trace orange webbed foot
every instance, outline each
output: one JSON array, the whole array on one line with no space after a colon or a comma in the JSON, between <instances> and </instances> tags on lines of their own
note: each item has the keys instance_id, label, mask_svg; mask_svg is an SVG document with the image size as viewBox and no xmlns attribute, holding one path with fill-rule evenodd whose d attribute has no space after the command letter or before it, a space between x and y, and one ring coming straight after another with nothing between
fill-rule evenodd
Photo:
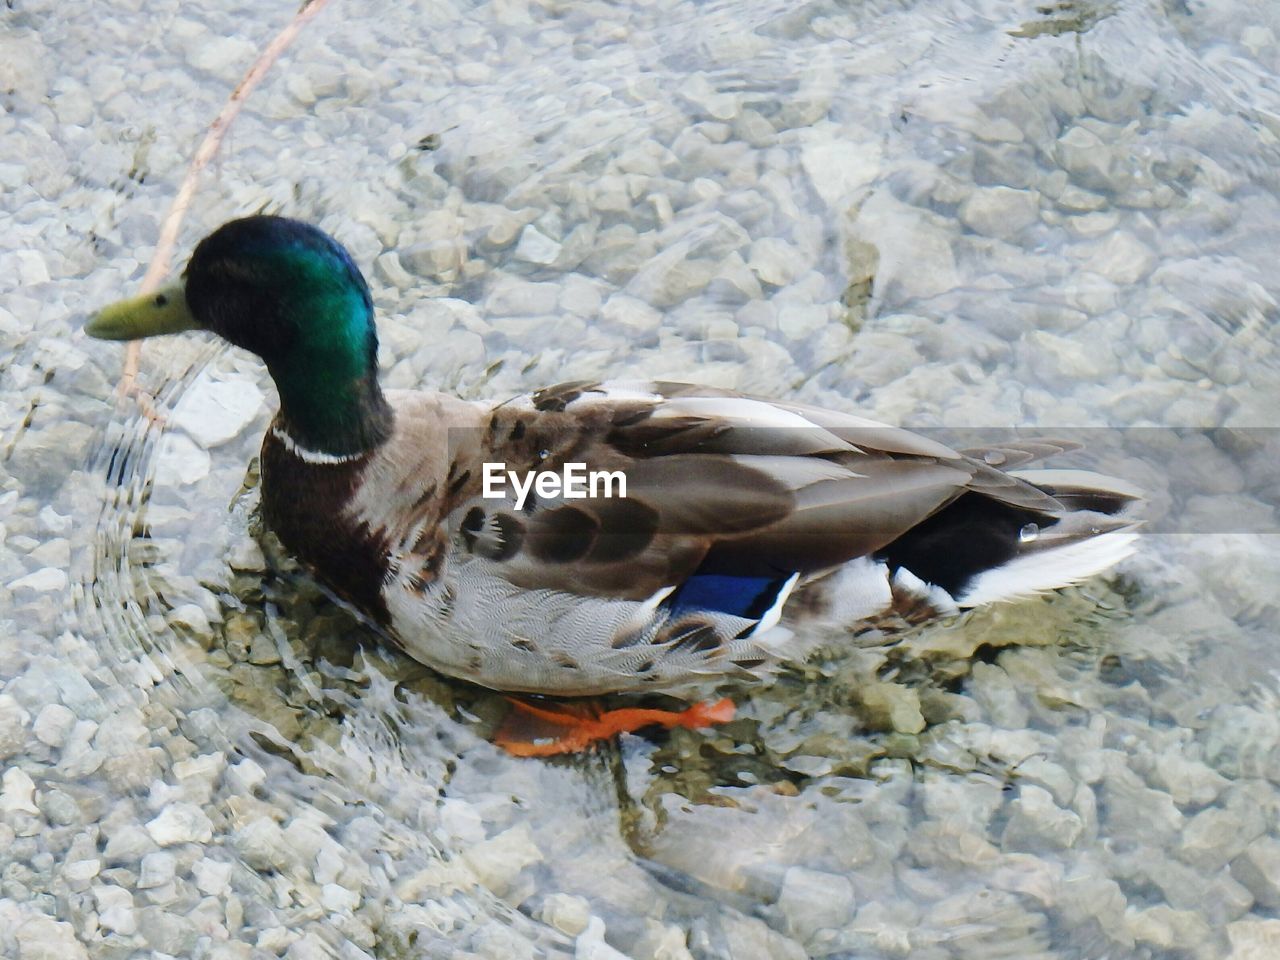
<instances>
[{"instance_id":1,"label":"orange webbed foot","mask_svg":"<svg viewBox=\"0 0 1280 960\"><path fill-rule=\"evenodd\" d=\"M655 725L670 729L677 726L693 729L704 728L731 721L735 714L734 704L727 698L715 702L694 704L682 711L628 708L600 712L592 706L551 708L532 704L524 700L509 698L514 709L502 723L494 742L513 756L549 756L584 751L600 741L609 739L619 734ZM543 725L541 732L530 732L529 726Z\"/></svg>"}]
</instances>

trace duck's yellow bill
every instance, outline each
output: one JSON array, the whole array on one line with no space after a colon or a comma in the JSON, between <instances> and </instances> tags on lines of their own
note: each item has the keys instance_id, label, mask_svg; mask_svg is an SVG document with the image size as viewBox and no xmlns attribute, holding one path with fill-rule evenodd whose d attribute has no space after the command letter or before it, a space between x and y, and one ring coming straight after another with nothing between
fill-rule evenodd
<instances>
[{"instance_id":1,"label":"duck's yellow bill","mask_svg":"<svg viewBox=\"0 0 1280 960\"><path fill-rule=\"evenodd\" d=\"M189 309L182 283L110 305L91 318L85 326L86 333L96 338L110 340L135 340L156 335L180 332L199 328Z\"/></svg>"}]
</instances>

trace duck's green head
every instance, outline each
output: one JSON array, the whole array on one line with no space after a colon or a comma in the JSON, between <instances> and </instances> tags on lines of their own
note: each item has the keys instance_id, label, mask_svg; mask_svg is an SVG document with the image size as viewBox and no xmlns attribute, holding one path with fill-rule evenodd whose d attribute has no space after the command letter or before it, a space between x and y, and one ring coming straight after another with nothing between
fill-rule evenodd
<instances>
[{"instance_id":1,"label":"duck's green head","mask_svg":"<svg viewBox=\"0 0 1280 960\"><path fill-rule=\"evenodd\" d=\"M185 271L183 282L162 291L114 304L95 316L85 328L90 335L104 339L127 340L192 329L209 330L263 358L279 390L284 424L296 443L311 451L341 455L367 450L387 439L392 418L376 382L377 340L369 288L346 250L336 240L309 224L275 216L255 216L226 223L198 244Z\"/></svg>"}]
</instances>

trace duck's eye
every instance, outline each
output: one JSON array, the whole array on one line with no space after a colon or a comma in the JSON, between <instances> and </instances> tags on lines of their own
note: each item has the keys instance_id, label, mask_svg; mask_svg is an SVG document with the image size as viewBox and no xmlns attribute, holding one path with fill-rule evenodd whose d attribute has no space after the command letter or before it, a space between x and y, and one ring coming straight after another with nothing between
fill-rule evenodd
<instances>
[{"instance_id":1,"label":"duck's eye","mask_svg":"<svg viewBox=\"0 0 1280 960\"><path fill-rule=\"evenodd\" d=\"M167 305L168 299L166 295L162 294L157 294L154 299L154 305L161 308Z\"/></svg>"}]
</instances>

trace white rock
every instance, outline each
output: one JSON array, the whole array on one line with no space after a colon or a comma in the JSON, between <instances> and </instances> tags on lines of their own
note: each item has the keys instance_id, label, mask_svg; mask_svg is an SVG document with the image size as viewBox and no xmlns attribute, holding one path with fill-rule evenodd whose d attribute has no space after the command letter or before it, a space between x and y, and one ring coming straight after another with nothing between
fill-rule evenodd
<instances>
[{"instance_id":1,"label":"white rock","mask_svg":"<svg viewBox=\"0 0 1280 960\"><path fill-rule=\"evenodd\" d=\"M208 803L216 782L226 766L226 755L220 752L199 755L186 760L176 762L173 767L173 775L182 788L183 798L189 802L199 805Z\"/></svg>"},{"instance_id":2,"label":"white rock","mask_svg":"<svg viewBox=\"0 0 1280 960\"><path fill-rule=\"evenodd\" d=\"M816 192L829 205L843 212L859 191L869 187L880 174L883 150L878 143L870 139L860 142L851 142L849 138L831 130L814 128L803 135L806 143L801 152L801 164Z\"/></svg>"},{"instance_id":3,"label":"white rock","mask_svg":"<svg viewBox=\"0 0 1280 960\"><path fill-rule=\"evenodd\" d=\"M220 381L201 379L184 393L171 417L171 424L183 430L202 448L208 449L229 441L246 429L263 408L264 400L262 392L255 383L246 379Z\"/></svg>"},{"instance_id":4,"label":"white rock","mask_svg":"<svg viewBox=\"0 0 1280 960\"><path fill-rule=\"evenodd\" d=\"M190 803L178 802L169 805L155 818L146 824L147 832L158 845L163 846L188 842L209 842L212 837L212 824L208 816L198 807Z\"/></svg>"},{"instance_id":5,"label":"white rock","mask_svg":"<svg viewBox=\"0 0 1280 960\"><path fill-rule=\"evenodd\" d=\"M11 694L0 694L0 760L15 755L25 748L27 736L25 727L30 718L29 714Z\"/></svg>"},{"instance_id":6,"label":"white rock","mask_svg":"<svg viewBox=\"0 0 1280 960\"><path fill-rule=\"evenodd\" d=\"M1240 42L1253 56L1257 57L1264 50L1275 46L1277 41L1274 31L1269 27L1258 25L1251 25L1243 29L1240 34Z\"/></svg>"},{"instance_id":7,"label":"white rock","mask_svg":"<svg viewBox=\"0 0 1280 960\"><path fill-rule=\"evenodd\" d=\"M601 310L601 317L609 323L618 324L634 332L648 332L656 330L662 323L663 316L661 312L642 300L622 293L614 293L604 304Z\"/></svg>"},{"instance_id":8,"label":"white rock","mask_svg":"<svg viewBox=\"0 0 1280 960\"><path fill-rule=\"evenodd\" d=\"M1231 875L1250 891L1259 904L1270 909L1280 908L1280 841L1270 836L1255 839L1231 864Z\"/></svg>"},{"instance_id":9,"label":"white rock","mask_svg":"<svg viewBox=\"0 0 1280 960\"><path fill-rule=\"evenodd\" d=\"M33 725L33 732L37 739L51 747L60 748L65 744L77 720L76 715L69 709L61 704L51 703L42 708Z\"/></svg>"},{"instance_id":10,"label":"white rock","mask_svg":"<svg viewBox=\"0 0 1280 960\"><path fill-rule=\"evenodd\" d=\"M198 604L188 603L179 606L170 611L167 618L171 625L185 628L200 636L205 636L209 634L212 628L207 615Z\"/></svg>"},{"instance_id":11,"label":"white rock","mask_svg":"<svg viewBox=\"0 0 1280 960\"><path fill-rule=\"evenodd\" d=\"M521 316L550 314L554 313L559 295L559 286L549 282L532 282L505 275L499 277L490 288L485 300L485 312L492 316Z\"/></svg>"},{"instance_id":12,"label":"white rock","mask_svg":"<svg viewBox=\"0 0 1280 960\"><path fill-rule=\"evenodd\" d=\"M30 552L29 559L43 567L61 568L65 569L70 566L70 544L66 538L59 537L45 541Z\"/></svg>"},{"instance_id":13,"label":"white rock","mask_svg":"<svg viewBox=\"0 0 1280 960\"><path fill-rule=\"evenodd\" d=\"M110 832L103 853L108 862L130 863L138 860L144 855L154 850L156 845L145 830L137 824L125 824Z\"/></svg>"},{"instance_id":14,"label":"white rock","mask_svg":"<svg viewBox=\"0 0 1280 960\"><path fill-rule=\"evenodd\" d=\"M96 901L99 915L99 922L104 929L128 937L137 931L137 927L133 896L128 890L116 885L100 885L94 887L92 892Z\"/></svg>"},{"instance_id":15,"label":"white rock","mask_svg":"<svg viewBox=\"0 0 1280 960\"><path fill-rule=\"evenodd\" d=\"M492 77L493 71L491 67L485 63L472 61L460 64L455 71L455 75L460 82L468 84L478 84L486 82Z\"/></svg>"},{"instance_id":16,"label":"white rock","mask_svg":"<svg viewBox=\"0 0 1280 960\"><path fill-rule=\"evenodd\" d=\"M11 255L16 262L17 270L17 278L22 287L47 282L51 279L44 256L38 250L18 250Z\"/></svg>"},{"instance_id":17,"label":"white rock","mask_svg":"<svg viewBox=\"0 0 1280 960\"><path fill-rule=\"evenodd\" d=\"M645 919L645 930L631 948L633 956L638 960L695 960L687 945L688 936L680 927L673 925L665 925L651 919Z\"/></svg>"},{"instance_id":18,"label":"white rock","mask_svg":"<svg viewBox=\"0 0 1280 960\"><path fill-rule=\"evenodd\" d=\"M530 223L524 227L521 233L513 255L517 259L536 264L547 265L553 263L560 254L562 247L560 243L542 233Z\"/></svg>"},{"instance_id":19,"label":"white rock","mask_svg":"<svg viewBox=\"0 0 1280 960\"><path fill-rule=\"evenodd\" d=\"M1083 821L1076 813L1058 807L1047 790L1030 784L1022 784L1018 799L1011 804L1011 812L1002 837L1004 848L1030 848L1034 850L1041 848L1064 849L1072 847L1080 838L1084 829Z\"/></svg>"},{"instance_id":20,"label":"white rock","mask_svg":"<svg viewBox=\"0 0 1280 960\"><path fill-rule=\"evenodd\" d=\"M1075 185L1067 185L1055 199L1058 205L1068 210L1083 212L1092 212L1102 210L1107 204L1106 198L1100 194L1085 190Z\"/></svg>"},{"instance_id":21,"label":"white rock","mask_svg":"<svg viewBox=\"0 0 1280 960\"><path fill-rule=\"evenodd\" d=\"M393 286L399 290L407 290L415 284L415 277L407 271L401 263L397 251L389 250L379 256L375 262L375 269Z\"/></svg>"},{"instance_id":22,"label":"white rock","mask_svg":"<svg viewBox=\"0 0 1280 960\"><path fill-rule=\"evenodd\" d=\"M173 854L165 851L156 851L145 855L141 860L140 873L137 885L138 889L149 889L162 886L170 882L175 878L176 866L176 860Z\"/></svg>"},{"instance_id":23,"label":"white rock","mask_svg":"<svg viewBox=\"0 0 1280 960\"><path fill-rule=\"evenodd\" d=\"M1061 379L1071 382L1098 382L1115 373L1118 368L1118 362L1113 351L1108 344L1087 341L1074 337L1061 337L1043 330L1032 330L1025 335L1036 354L1033 364L1047 379Z\"/></svg>"},{"instance_id":24,"label":"white rock","mask_svg":"<svg viewBox=\"0 0 1280 960\"><path fill-rule=\"evenodd\" d=\"M258 870L280 870L294 865L297 859L296 853L287 841L278 823L266 816L259 816L235 831L235 846L247 864Z\"/></svg>"},{"instance_id":25,"label":"white rock","mask_svg":"<svg viewBox=\"0 0 1280 960\"><path fill-rule=\"evenodd\" d=\"M893 303L938 295L956 287L960 282L948 224L943 218L903 203L886 190L877 190L863 205L855 222L856 234L854 238L875 247L879 254L879 265L875 277L875 295Z\"/></svg>"},{"instance_id":26,"label":"white rock","mask_svg":"<svg viewBox=\"0 0 1280 960\"><path fill-rule=\"evenodd\" d=\"M1096 133L1078 125L1072 127L1058 139L1057 146L1058 157L1063 166L1082 180L1086 186L1102 188L1111 185L1111 169L1114 151L1112 146L1103 142Z\"/></svg>"},{"instance_id":27,"label":"white rock","mask_svg":"<svg viewBox=\"0 0 1280 960\"><path fill-rule=\"evenodd\" d=\"M1170 752L1158 756L1148 777L1153 784L1169 793L1176 804L1202 807L1213 802L1230 782L1216 771L1201 761L1190 759L1177 752Z\"/></svg>"},{"instance_id":28,"label":"white rock","mask_svg":"<svg viewBox=\"0 0 1280 960\"><path fill-rule=\"evenodd\" d=\"M644 301L663 307L668 307L682 302L703 291L715 275L717 265L710 260L688 257L688 244L680 243L664 250L643 264L628 283L626 288L629 293Z\"/></svg>"},{"instance_id":29,"label":"white rock","mask_svg":"<svg viewBox=\"0 0 1280 960\"><path fill-rule=\"evenodd\" d=\"M316 882L322 885L336 881L347 867L347 863L340 849L335 845L322 847L316 855L313 876Z\"/></svg>"},{"instance_id":30,"label":"white rock","mask_svg":"<svg viewBox=\"0 0 1280 960\"><path fill-rule=\"evenodd\" d=\"M156 482L163 486L185 485L197 482L208 475L211 467L211 456L184 433L166 433L162 440L156 472Z\"/></svg>"},{"instance_id":31,"label":"white rock","mask_svg":"<svg viewBox=\"0 0 1280 960\"><path fill-rule=\"evenodd\" d=\"M264 554L258 543L247 538L237 541L227 553L227 563L236 571L261 572L267 568Z\"/></svg>"},{"instance_id":32,"label":"white rock","mask_svg":"<svg viewBox=\"0 0 1280 960\"><path fill-rule=\"evenodd\" d=\"M1084 267L1118 284L1124 285L1133 284L1148 274L1156 263L1155 253L1130 232L1119 230L1107 234L1105 239L1091 249L1084 262Z\"/></svg>"},{"instance_id":33,"label":"white rock","mask_svg":"<svg viewBox=\"0 0 1280 960\"><path fill-rule=\"evenodd\" d=\"M455 798L445 798L441 803L439 810L440 825L444 832L452 839L466 845L475 844L484 841L485 833L482 816L474 804Z\"/></svg>"},{"instance_id":34,"label":"white rock","mask_svg":"<svg viewBox=\"0 0 1280 960\"><path fill-rule=\"evenodd\" d=\"M679 96L714 119L723 121L731 119L736 116L740 108L740 95L720 91L708 80L706 74L699 72L685 77L679 88Z\"/></svg>"},{"instance_id":35,"label":"white rock","mask_svg":"<svg viewBox=\"0 0 1280 960\"><path fill-rule=\"evenodd\" d=\"M78 860L67 863L62 872L63 877L69 882L75 884L85 884L98 875L101 869L101 859L90 859ZM82 885L80 889L85 889Z\"/></svg>"},{"instance_id":36,"label":"white rock","mask_svg":"<svg viewBox=\"0 0 1280 960\"><path fill-rule=\"evenodd\" d=\"M222 76L226 76L233 72L237 74L250 64L257 53L257 47L252 43L244 39L206 34L200 37L198 42L190 43L187 48L188 63L198 69Z\"/></svg>"},{"instance_id":37,"label":"white rock","mask_svg":"<svg viewBox=\"0 0 1280 960\"><path fill-rule=\"evenodd\" d=\"M249 794L266 781L266 773L259 763L247 757L237 763L230 766L227 771L227 778L241 793Z\"/></svg>"},{"instance_id":38,"label":"white rock","mask_svg":"<svg viewBox=\"0 0 1280 960\"><path fill-rule=\"evenodd\" d=\"M46 505L39 512L37 517L42 530L59 536L68 534L72 530L73 517L58 514L52 506Z\"/></svg>"},{"instance_id":39,"label":"white rock","mask_svg":"<svg viewBox=\"0 0 1280 960\"><path fill-rule=\"evenodd\" d=\"M60 593L66 590L69 581L67 574L64 570L54 567L45 567L30 574L12 581L8 585L9 589L15 592L26 591L41 593L56 592Z\"/></svg>"},{"instance_id":40,"label":"white rock","mask_svg":"<svg viewBox=\"0 0 1280 960\"><path fill-rule=\"evenodd\" d=\"M777 308L777 328L785 336L791 339L799 339L807 337L815 333L827 324L830 318L826 306L786 303Z\"/></svg>"},{"instance_id":41,"label":"white rock","mask_svg":"<svg viewBox=\"0 0 1280 960\"><path fill-rule=\"evenodd\" d=\"M1230 860L1242 853L1265 834L1267 827L1265 815L1252 804L1241 804L1238 797L1224 807L1218 806L1208 807L1189 819L1183 829L1178 851L1179 858L1209 875L1217 872Z\"/></svg>"},{"instance_id":42,"label":"white rock","mask_svg":"<svg viewBox=\"0 0 1280 960\"><path fill-rule=\"evenodd\" d=\"M587 900L583 897L560 893L555 893L545 897L540 913L540 919L569 936L577 936L586 929L591 918L590 908Z\"/></svg>"},{"instance_id":43,"label":"white rock","mask_svg":"<svg viewBox=\"0 0 1280 960\"><path fill-rule=\"evenodd\" d=\"M1005 239L1010 239L1039 219L1039 198L1036 192L997 186L989 188L975 190L959 208L959 217L969 228L980 234Z\"/></svg>"},{"instance_id":44,"label":"white rock","mask_svg":"<svg viewBox=\"0 0 1280 960\"><path fill-rule=\"evenodd\" d=\"M22 923L13 933L18 945L18 960L89 960L85 946L76 938L72 923L58 921L46 916L37 916Z\"/></svg>"},{"instance_id":45,"label":"white rock","mask_svg":"<svg viewBox=\"0 0 1280 960\"><path fill-rule=\"evenodd\" d=\"M784 875L777 906L785 918L790 932L802 941L810 938L818 931L824 929L838 929L848 923L854 913L855 901L852 885L846 876L795 866L788 869Z\"/></svg>"},{"instance_id":46,"label":"white rock","mask_svg":"<svg viewBox=\"0 0 1280 960\"><path fill-rule=\"evenodd\" d=\"M33 799L35 786L31 778L19 767L10 767L6 771L0 784L0 813L17 812L38 815L40 811L36 806Z\"/></svg>"},{"instance_id":47,"label":"white rock","mask_svg":"<svg viewBox=\"0 0 1280 960\"><path fill-rule=\"evenodd\" d=\"M522 823L464 851L461 857L481 882L494 891L504 890L527 865L539 862L543 859L543 854L533 840L530 826L526 823Z\"/></svg>"},{"instance_id":48,"label":"white rock","mask_svg":"<svg viewBox=\"0 0 1280 960\"><path fill-rule=\"evenodd\" d=\"M748 266L762 282L777 286L783 286L807 272L808 264L797 248L781 238L765 237L755 241L752 245L746 262Z\"/></svg>"},{"instance_id":49,"label":"white rock","mask_svg":"<svg viewBox=\"0 0 1280 960\"><path fill-rule=\"evenodd\" d=\"M332 912L353 911L358 907L361 899L360 894L356 891L348 889L336 883L327 883L321 889L321 902L325 909Z\"/></svg>"},{"instance_id":50,"label":"white rock","mask_svg":"<svg viewBox=\"0 0 1280 960\"><path fill-rule=\"evenodd\" d=\"M1232 951L1225 960L1273 960L1280 955L1280 919L1264 919L1258 920L1246 919L1227 924L1226 931Z\"/></svg>"},{"instance_id":51,"label":"white rock","mask_svg":"<svg viewBox=\"0 0 1280 960\"><path fill-rule=\"evenodd\" d=\"M222 898L230 891L230 879L233 867L232 863L213 860L207 857L203 857L192 866L192 874L198 889L207 895Z\"/></svg>"},{"instance_id":52,"label":"white rock","mask_svg":"<svg viewBox=\"0 0 1280 960\"><path fill-rule=\"evenodd\" d=\"M600 285L578 274L568 274L565 278L559 300L560 308L577 316L590 318L598 314L602 303L602 297Z\"/></svg>"},{"instance_id":53,"label":"white rock","mask_svg":"<svg viewBox=\"0 0 1280 960\"><path fill-rule=\"evenodd\" d=\"M709 290L713 294L728 294L727 298L730 302L745 299L749 304L762 302L764 294L757 275L749 268L739 253L733 251L723 258L716 267L715 275Z\"/></svg>"},{"instance_id":54,"label":"white rock","mask_svg":"<svg viewBox=\"0 0 1280 960\"><path fill-rule=\"evenodd\" d=\"M605 926L604 921L598 917L592 917L585 931L579 935L575 943L575 949L574 956L575 960L631 960L627 956L609 945L604 941Z\"/></svg>"}]
</instances>

